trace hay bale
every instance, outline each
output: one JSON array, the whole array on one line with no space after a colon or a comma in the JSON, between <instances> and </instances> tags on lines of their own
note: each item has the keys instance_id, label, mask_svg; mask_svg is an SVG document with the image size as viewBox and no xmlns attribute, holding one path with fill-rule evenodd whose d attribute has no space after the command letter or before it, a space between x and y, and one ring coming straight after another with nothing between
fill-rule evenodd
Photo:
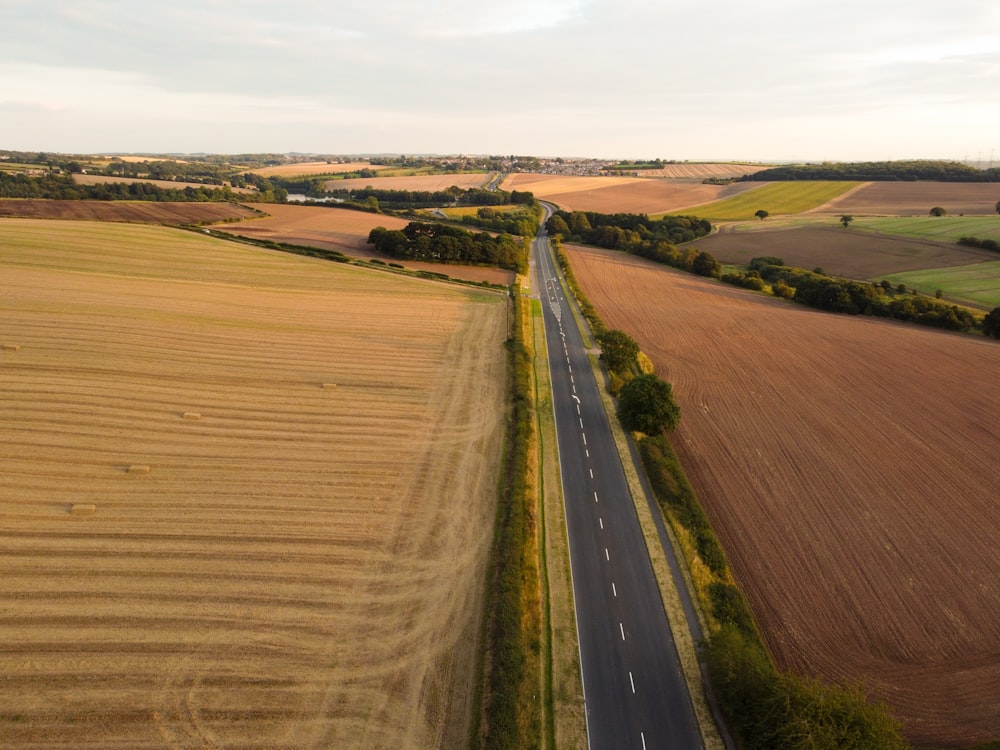
<instances>
[{"instance_id":1,"label":"hay bale","mask_svg":"<svg viewBox=\"0 0 1000 750\"><path fill-rule=\"evenodd\" d=\"M12 344L2 344L2 350L7 351L20 351L20 345Z\"/></svg>"},{"instance_id":2,"label":"hay bale","mask_svg":"<svg viewBox=\"0 0 1000 750\"><path fill-rule=\"evenodd\" d=\"M127 470L127 473L131 474L150 473L150 465L130 465Z\"/></svg>"},{"instance_id":3,"label":"hay bale","mask_svg":"<svg viewBox=\"0 0 1000 750\"><path fill-rule=\"evenodd\" d=\"M96 512L96 504L78 503L73 503L69 509L69 513L73 515L88 515Z\"/></svg>"},{"instance_id":4,"label":"hay bale","mask_svg":"<svg viewBox=\"0 0 1000 750\"><path fill-rule=\"evenodd\" d=\"M196 421L201 419L201 413L197 412L185 412L181 415L183 419Z\"/></svg>"},{"instance_id":5,"label":"hay bale","mask_svg":"<svg viewBox=\"0 0 1000 750\"><path fill-rule=\"evenodd\" d=\"M323 389L335 389L338 385L334 383L323 383L322 386Z\"/></svg>"}]
</instances>

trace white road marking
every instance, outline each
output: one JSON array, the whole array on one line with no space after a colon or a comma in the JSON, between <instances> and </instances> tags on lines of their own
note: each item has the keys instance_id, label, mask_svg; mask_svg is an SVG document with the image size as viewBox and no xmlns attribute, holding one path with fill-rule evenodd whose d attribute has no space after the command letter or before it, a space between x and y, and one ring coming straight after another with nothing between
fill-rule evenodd
<instances>
[{"instance_id":1,"label":"white road marking","mask_svg":"<svg viewBox=\"0 0 1000 750\"><path fill-rule=\"evenodd\" d=\"M601 517L599 517L599 521L600 527L603 531L603 521Z\"/></svg>"},{"instance_id":2,"label":"white road marking","mask_svg":"<svg viewBox=\"0 0 1000 750\"><path fill-rule=\"evenodd\" d=\"M625 642L625 635L623 625L624 624L620 622L620 629L623 642L624 640Z\"/></svg>"},{"instance_id":3,"label":"white road marking","mask_svg":"<svg viewBox=\"0 0 1000 750\"><path fill-rule=\"evenodd\" d=\"M605 548L606 558L607 562L608 561L610 560L609 553L607 548Z\"/></svg>"},{"instance_id":4,"label":"white road marking","mask_svg":"<svg viewBox=\"0 0 1000 750\"><path fill-rule=\"evenodd\" d=\"M591 469L589 469L589 474L591 479L595 478L594 477L593 470Z\"/></svg>"},{"instance_id":5,"label":"white road marking","mask_svg":"<svg viewBox=\"0 0 1000 750\"><path fill-rule=\"evenodd\" d=\"M629 673L629 677L632 690L632 693L635 694L635 686L631 670Z\"/></svg>"},{"instance_id":6,"label":"white road marking","mask_svg":"<svg viewBox=\"0 0 1000 750\"><path fill-rule=\"evenodd\" d=\"M616 599L617 596L617 593L615 583L613 582L611 583L612 587L613 595Z\"/></svg>"},{"instance_id":7,"label":"white road marking","mask_svg":"<svg viewBox=\"0 0 1000 750\"><path fill-rule=\"evenodd\" d=\"M586 457L588 458L590 457L589 453L589 449L585 449Z\"/></svg>"},{"instance_id":8,"label":"white road marking","mask_svg":"<svg viewBox=\"0 0 1000 750\"><path fill-rule=\"evenodd\" d=\"M576 394L575 396L575 387L574 390L574 394L571 395L571 397L575 399L577 403L577 404L581 404L580 399Z\"/></svg>"},{"instance_id":9,"label":"white road marking","mask_svg":"<svg viewBox=\"0 0 1000 750\"><path fill-rule=\"evenodd\" d=\"M593 494L594 494L595 503L600 501L598 499L598 494L595 490Z\"/></svg>"},{"instance_id":10,"label":"white road marking","mask_svg":"<svg viewBox=\"0 0 1000 750\"><path fill-rule=\"evenodd\" d=\"M581 408L579 402L576 406L578 413L579 416L581 413Z\"/></svg>"},{"instance_id":11,"label":"white road marking","mask_svg":"<svg viewBox=\"0 0 1000 750\"><path fill-rule=\"evenodd\" d=\"M585 433L582 433L583 442L586 447L587 442ZM588 458L589 456L589 451L588 453Z\"/></svg>"},{"instance_id":12,"label":"white road marking","mask_svg":"<svg viewBox=\"0 0 1000 750\"><path fill-rule=\"evenodd\" d=\"M581 431L583 428L582 416L579 420Z\"/></svg>"},{"instance_id":13,"label":"white road marking","mask_svg":"<svg viewBox=\"0 0 1000 750\"><path fill-rule=\"evenodd\" d=\"M646 750L646 745L644 735L644 733L640 732L641 742L642 740L642 746L643 750Z\"/></svg>"}]
</instances>

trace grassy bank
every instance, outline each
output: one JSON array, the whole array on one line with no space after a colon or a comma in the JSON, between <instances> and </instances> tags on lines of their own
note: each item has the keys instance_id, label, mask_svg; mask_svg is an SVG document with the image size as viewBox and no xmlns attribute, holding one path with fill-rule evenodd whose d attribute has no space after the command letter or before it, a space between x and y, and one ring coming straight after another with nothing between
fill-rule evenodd
<instances>
[{"instance_id":1,"label":"grassy bank","mask_svg":"<svg viewBox=\"0 0 1000 750\"><path fill-rule=\"evenodd\" d=\"M486 646L482 721L474 730L472 745L494 750L541 747L542 702L538 698L542 660L541 645L541 606L538 550L536 457L537 449L534 419L533 359L530 311L524 298L513 293L509 348L509 422L500 501L498 509L493 557L489 575L489 602L486 625Z\"/></svg>"}]
</instances>

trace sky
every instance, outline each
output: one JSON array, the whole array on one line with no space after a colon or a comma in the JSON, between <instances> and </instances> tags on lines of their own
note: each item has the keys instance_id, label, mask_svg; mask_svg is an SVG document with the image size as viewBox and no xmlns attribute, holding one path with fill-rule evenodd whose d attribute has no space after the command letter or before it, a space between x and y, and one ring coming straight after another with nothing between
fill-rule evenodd
<instances>
[{"instance_id":1,"label":"sky","mask_svg":"<svg viewBox=\"0 0 1000 750\"><path fill-rule=\"evenodd\" d=\"M623 159L786 161L848 161L938 158L1000 163L1000 4L993 0L510 0L483 3L472 0L166 0L0 0L0 149L68 153L132 153L505 154Z\"/></svg>"}]
</instances>

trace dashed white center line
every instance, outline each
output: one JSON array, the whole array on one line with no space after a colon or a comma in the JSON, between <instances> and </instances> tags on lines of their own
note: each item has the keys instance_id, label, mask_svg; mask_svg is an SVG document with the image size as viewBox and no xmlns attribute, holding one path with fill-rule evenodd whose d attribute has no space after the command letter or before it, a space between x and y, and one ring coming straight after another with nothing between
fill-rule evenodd
<instances>
[{"instance_id":1,"label":"dashed white center line","mask_svg":"<svg viewBox=\"0 0 1000 750\"><path fill-rule=\"evenodd\" d=\"M646 745L644 735L644 733L640 732L641 742L642 740L642 746L643 750L646 750Z\"/></svg>"},{"instance_id":2,"label":"dashed white center line","mask_svg":"<svg viewBox=\"0 0 1000 750\"><path fill-rule=\"evenodd\" d=\"M581 431L583 428L582 416L579 420Z\"/></svg>"},{"instance_id":3,"label":"dashed white center line","mask_svg":"<svg viewBox=\"0 0 1000 750\"><path fill-rule=\"evenodd\" d=\"M608 548L605 548L606 560L608 561L610 560Z\"/></svg>"},{"instance_id":4,"label":"dashed white center line","mask_svg":"<svg viewBox=\"0 0 1000 750\"><path fill-rule=\"evenodd\" d=\"M589 474L591 479L595 478L594 477L593 470L591 469L589 469Z\"/></svg>"},{"instance_id":5,"label":"dashed white center line","mask_svg":"<svg viewBox=\"0 0 1000 750\"><path fill-rule=\"evenodd\" d=\"M613 582L611 583L612 587L613 595L616 599L617 596L617 593L615 583Z\"/></svg>"},{"instance_id":6,"label":"dashed white center line","mask_svg":"<svg viewBox=\"0 0 1000 750\"><path fill-rule=\"evenodd\" d=\"M625 641L625 635L623 625L624 624L620 622L620 628L622 640Z\"/></svg>"},{"instance_id":7,"label":"dashed white center line","mask_svg":"<svg viewBox=\"0 0 1000 750\"><path fill-rule=\"evenodd\" d=\"M601 517L599 517L599 522L601 530L605 529L604 528L603 525L603 521Z\"/></svg>"},{"instance_id":8,"label":"dashed white center line","mask_svg":"<svg viewBox=\"0 0 1000 750\"><path fill-rule=\"evenodd\" d=\"M629 675L630 683L633 695L634 693L635 695L635 687L632 673L630 670Z\"/></svg>"},{"instance_id":9,"label":"dashed white center line","mask_svg":"<svg viewBox=\"0 0 1000 750\"><path fill-rule=\"evenodd\" d=\"M595 503L600 501L599 500L598 497L598 494L595 490L593 494L594 495Z\"/></svg>"},{"instance_id":10,"label":"dashed white center line","mask_svg":"<svg viewBox=\"0 0 1000 750\"><path fill-rule=\"evenodd\" d=\"M582 432L582 436L584 445L587 445L586 434ZM589 454L588 452L588 456L589 458Z\"/></svg>"}]
</instances>

